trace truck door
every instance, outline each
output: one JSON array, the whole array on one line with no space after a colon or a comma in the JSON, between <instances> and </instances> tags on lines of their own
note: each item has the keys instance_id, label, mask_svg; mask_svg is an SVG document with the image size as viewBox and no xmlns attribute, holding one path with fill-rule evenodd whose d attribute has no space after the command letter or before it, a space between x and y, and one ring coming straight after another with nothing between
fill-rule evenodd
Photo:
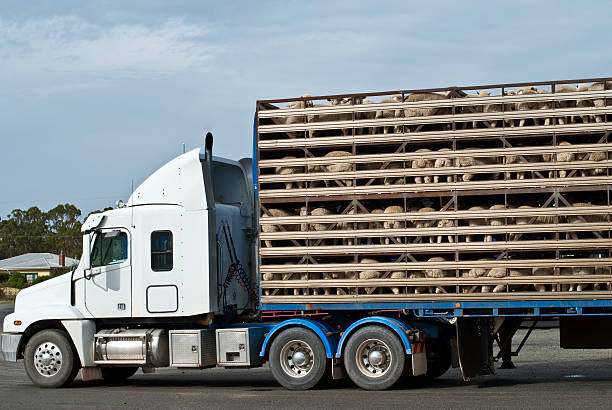
<instances>
[{"instance_id":1,"label":"truck door","mask_svg":"<svg viewBox=\"0 0 612 410\"><path fill-rule=\"evenodd\" d=\"M87 309L94 317L105 318L130 317L132 308L131 303L131 259L129 241L129 231L118 229L105 229L97 232L91 251L91 269L85 272L85 305Z\"/></svg>"}]
</instances>

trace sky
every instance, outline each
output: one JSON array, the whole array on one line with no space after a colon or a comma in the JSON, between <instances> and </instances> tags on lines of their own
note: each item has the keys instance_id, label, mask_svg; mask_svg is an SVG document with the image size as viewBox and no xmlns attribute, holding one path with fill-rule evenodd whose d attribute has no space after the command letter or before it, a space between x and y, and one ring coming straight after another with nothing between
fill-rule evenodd
<instances>
[{"instance_id":1,"label":"sky","mask_svg":"<svg viewBox=\"0 0 612 410\"><path fill-rule=\"evenodd\" d=\"M86 213L128 199L132 185L138 186L152 171L182 152L182 142L190 149L202 146L207 130L215 135L214 154L234 159L252 156L252 131L255 103L257 99L290 98L306 93L314 95L530 81L540 81L612 76L609 24L612 19L612 1L579 2L575 1L319 1L132 1L0 0L0 218L15 209L36 206L46 211L59 203L73 203Z\"/></svg>"}]
</instances>

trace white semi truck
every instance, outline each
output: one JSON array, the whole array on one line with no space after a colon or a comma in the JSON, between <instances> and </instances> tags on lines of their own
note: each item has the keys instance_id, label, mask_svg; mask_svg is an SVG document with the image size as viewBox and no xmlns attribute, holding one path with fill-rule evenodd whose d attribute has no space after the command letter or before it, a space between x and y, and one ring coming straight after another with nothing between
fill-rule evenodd
<instances>
[{"instance_id":1,"label":"white semi truck","mask_svg":"<svg viewBox=\"0 0 612 410\"><path fill-rule=\"evenodd\" d=\"M562 347L608 347L612 339L599 332L612 313L612 252L609 185L610 78L313 97L258 102L254 137L255 159L233 161L212 156L212 134L206 136L204 155L197 148L172 160L150 176L118 208L89 216L83 224L83 254L75 270L19 292L13 313L5 318L0 341L2 360L23 360L26 372L36 386L57 387L68 385L82 368L82 378L116 380L128 378L140 368L146 373L162 367L203 369L208 367L247 368L268 364L277 382L290 389L309 389L329 379L347 376L360 387L372 390L387 389L400 381L439 377L452 365L460 366L464 379L493 373L496 358L510 366L512 339L523 319L561 318ZM500 347L494 358L494 340Z\"/></svg>"}]
</instances>

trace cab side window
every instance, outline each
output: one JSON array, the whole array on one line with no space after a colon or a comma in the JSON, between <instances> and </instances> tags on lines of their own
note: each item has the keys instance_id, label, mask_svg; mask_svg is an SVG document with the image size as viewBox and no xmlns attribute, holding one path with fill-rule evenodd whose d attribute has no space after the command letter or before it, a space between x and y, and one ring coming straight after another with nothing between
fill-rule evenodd
<instances>
[{"instance_id":1,"label":"cab side window","mask_svg":"<svg viewBox=\"0 0 612 410\"><path fill-rule=\"evenodd\" d=\"M120 263L126 261L128 257L128 253L127 248L128 244L127 239L127 234L120 231L111 231L109 232L99 233L95 239L91 254L91 266L94 267L103 266Z\"/></svg>"},{"instance_id":2,"label":"cab side window","mask_svg":"<svg viewBox=\"0 0 612 410\"><path fill-rule=\"evenodd\" d=\"M151 233L151 269L154 271L171 271L173 267L173 237L171 231L155 231Z\"/></svg>"}]
</instances>

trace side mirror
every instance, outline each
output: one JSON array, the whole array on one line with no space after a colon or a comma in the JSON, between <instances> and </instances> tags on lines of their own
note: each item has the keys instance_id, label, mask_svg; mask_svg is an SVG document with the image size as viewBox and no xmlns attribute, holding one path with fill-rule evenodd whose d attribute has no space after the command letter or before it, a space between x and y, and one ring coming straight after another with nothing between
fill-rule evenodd
<instances>
[{"instance_id":1,"label":"side mirror","mask_svg":"<svg viewBox=\"0 0 612 410\"><path fill-rule=\"evenodd\" d=\"M91 269L90 253L91 247L91 234L87 233L83 235L83 250L81 258L81 267L82 265L84 271L87 270Z\"/></svg>"}]
</instances>

